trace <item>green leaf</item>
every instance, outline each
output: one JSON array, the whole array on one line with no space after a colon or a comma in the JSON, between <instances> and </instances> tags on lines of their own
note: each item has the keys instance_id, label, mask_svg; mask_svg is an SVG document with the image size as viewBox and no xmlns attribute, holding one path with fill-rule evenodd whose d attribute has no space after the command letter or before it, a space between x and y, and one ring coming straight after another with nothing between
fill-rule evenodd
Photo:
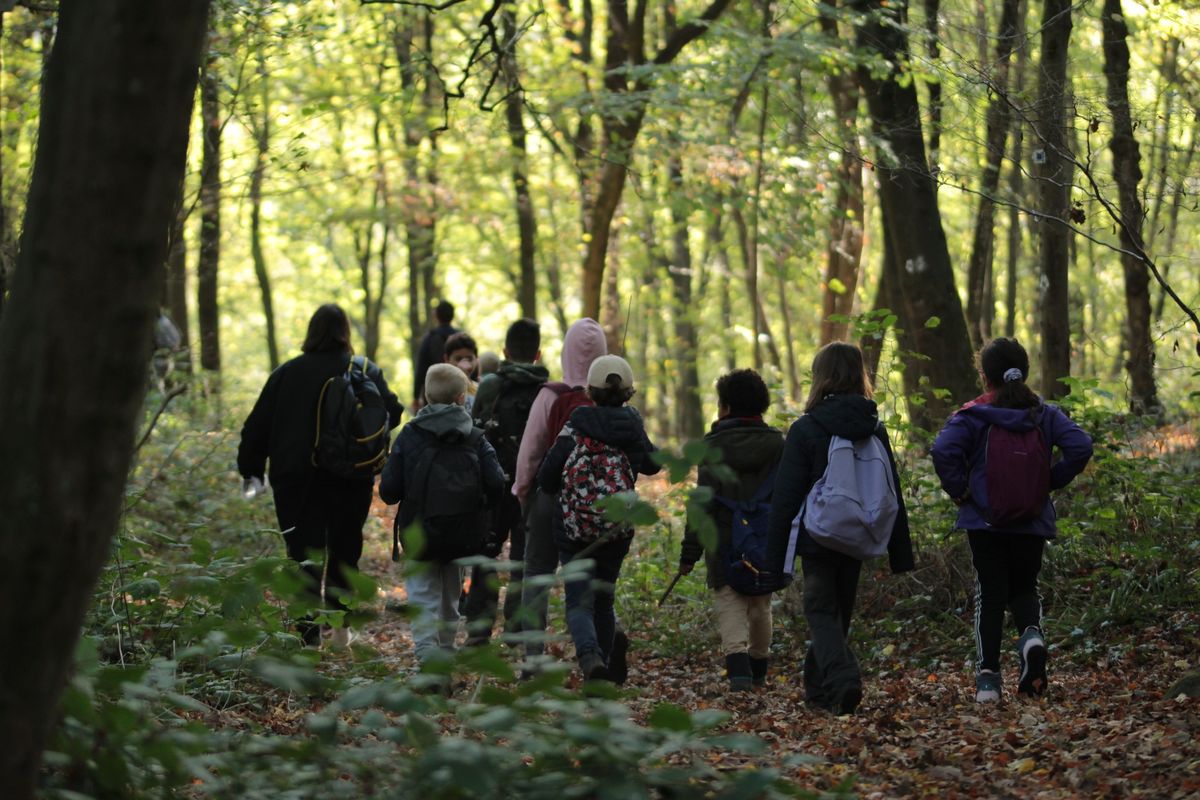
<instances>
[{"instance_id":1,"label":"green leaf","mask_svg":"<svg viewBox=\"0 0 1200 800\"><path fill-rule=\"evenodd\" d=\"M932 316L927 319L925 323L925 327L931 329L937 328L941 322L940 318L936 316Z\"/></svg>"},{"instance_id":2,"label":"green leaf","mask_svg":"<svg viewBox=\"0 0 1200 800\"><path fill-rule=\"evenodd\" d=\"M674 704L664 703L655 707L647 718L652 727L657 729L684 732L691 732L692 726L691 715L684 709Z\"/></svg>"}]
</instances>

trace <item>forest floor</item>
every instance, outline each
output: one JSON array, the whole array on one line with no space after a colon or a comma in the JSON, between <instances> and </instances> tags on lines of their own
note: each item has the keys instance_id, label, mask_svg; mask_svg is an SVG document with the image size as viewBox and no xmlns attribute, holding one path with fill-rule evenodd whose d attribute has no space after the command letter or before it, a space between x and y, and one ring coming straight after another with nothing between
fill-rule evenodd
<instances>
[{"instance_id":1,"label":"forest floor","mask_svg":"<svg viewBox=\"0 0 1200 800\"><path fill-rule=\"evenodd\" d=\"M1163 696L1196 655L1200 612L1178 612L1156 625L1114 633L1122 644L1082 657L1076 653L1056 658L1058 647L1051 643L1051 688L1041 700L1014 698L1015 674L1006 675L1006 696L999 705L977 706L970 666L940 663L935 672L894 656L894 647L862 654L866 696L854 715L838 717L806 707L802 689L803 626L777 636L769 684L754 693L728 694L715 646L667 655L655 655L650 621L624 617L631 636L630 675L622 697L639 723L659 704L668 702L689 710L714 709L729 713L723 730L757 736L768 746L765 753L753 756L715 750L706 757L722 770L785 765L783 773L803 787L830 792L852 780L852 792L863 798L924 797L1066 798L1079 797L1200 798L1200 700ZM369 543L362 567L381 584L380 614L359 632L359 642L372 648L401 675L416 671L407 624L401 615L383 610L386 596L404 597L381 536ZM570 663L570 643L554 643L550 651ZM470 696L473 684L460 681L454 691L459 700ZM669 612L706 614L679 601ZM902 635L920 639L924 626L910 624ZM1015 655L1009 655L1004 669L1015 672ZM577 672L566 677L568 687L578 686ZM339 656L333 654L327 666L337 672ZM275 723L292 727L286 716Z\"/></svg>"}]
</instances>

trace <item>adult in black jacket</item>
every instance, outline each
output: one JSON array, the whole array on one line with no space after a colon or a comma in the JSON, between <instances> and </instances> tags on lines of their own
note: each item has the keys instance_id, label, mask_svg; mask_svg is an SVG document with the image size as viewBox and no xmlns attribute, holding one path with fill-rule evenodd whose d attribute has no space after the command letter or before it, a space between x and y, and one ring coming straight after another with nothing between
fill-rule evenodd
<instances>
[{"instance_id":1,"label":"adult in black jacket","mask_svg":"<svg viewBox=\"0 0 1200 800\"><path fill-rule=\"evenodd\" d=\"M826 471L830 438L835 435L856 441L872 435L881 440L892 464L893 485L896 489L899 511L888 546L889 562L894 573L914 568L907 515L887 433L879 419L860 351L855 345L837 342L824 346L814 358L812 385L805 412L789 429L775 485L769 528L768 568L774 571L791 570L788 561L794 521L801 510L811 487ZM810 630L811 643L805 659L805 690L808 703L839 713L852 713L862 698L862 680L858 662L848 645L847 638L862 562L826 548L812 540L802 524L796 524L794 554L801 556L804 580L804 611Z\"/></svg>"},{"instance_id":2,"label":"adult in black jacket","mask_svg":"<svg viewBox=\"0 0 1200 800\"><path fill-rule=\"evenodd\" d=\"M455 312L454 306L445 300L435 307L434 316L438 324L432 329L426 332L419 345L414 373L413 404L412 413L416 414L427 401L424 395L426 374L431 365L445 362L445 346L448 338L460 330L451 325Z\"/></svg>"},{"instance_id":3,"label":"adult in black jacket","mask_svg":"<svg viewBox=\"0 0 1200 800\"><path fill-rule=\"evenodd\" d=\"M352 354L348 317L338 305L326 304L317 309L310 321L301 355L288 361L272 372L242 429L237 468L245 479L261 479L268 464L279 527L283 531L289 557L302 563L315 553L317 562L303 567L311 577L310 588L319 601L323 570L326 598L334 608L343 608L338 596L350 590L345 571L355 569L362 550L362 527L368 514L373 492L373 477L346 479L316 468L312 460L319 397L326 381L345 372ZM367 361L366 374L376 384L388 411L390 429L398 425L403 408L376 365ZM307 644L317 644L320 630L308 622L300 624L300 631ZM336 631L339 641L347 635Z\"/></svg>"}]
</instances>

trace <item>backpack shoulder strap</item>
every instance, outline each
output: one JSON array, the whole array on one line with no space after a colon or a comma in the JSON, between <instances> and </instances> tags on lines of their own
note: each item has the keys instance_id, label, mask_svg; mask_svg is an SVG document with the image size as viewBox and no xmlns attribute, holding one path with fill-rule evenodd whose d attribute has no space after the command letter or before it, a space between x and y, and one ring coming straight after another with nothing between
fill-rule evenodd
<instances>
[{"instance_id":1,"label":"backpack shoulder strap","mask_svg":"<svg viewBox=\"0 0 1200 800\"><path fill-rule=\"evenodd\" d=\"M751 499L751 503L758 504L765 503L772 495L778 471L778 461L772 468Z\"/></svg>"}]
</instances>

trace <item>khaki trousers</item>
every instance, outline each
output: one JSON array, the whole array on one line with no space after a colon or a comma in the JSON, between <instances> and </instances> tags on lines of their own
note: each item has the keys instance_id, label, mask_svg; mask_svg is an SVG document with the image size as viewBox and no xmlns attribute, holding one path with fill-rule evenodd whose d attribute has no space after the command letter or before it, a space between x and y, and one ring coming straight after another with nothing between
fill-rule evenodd
<instances>
[{"instance_id":1,"label":"khaki trousers","mask_svg":"<svg viewBox=\"0 0 1200 800\"><path fill-rule=\"evenodd\" d=\"M713 591L715 606L724 655L747 653L754 658L764 658L768 657L772 636L771 595L743 596L727 586Z\"/></svg>"}]
</instances>

